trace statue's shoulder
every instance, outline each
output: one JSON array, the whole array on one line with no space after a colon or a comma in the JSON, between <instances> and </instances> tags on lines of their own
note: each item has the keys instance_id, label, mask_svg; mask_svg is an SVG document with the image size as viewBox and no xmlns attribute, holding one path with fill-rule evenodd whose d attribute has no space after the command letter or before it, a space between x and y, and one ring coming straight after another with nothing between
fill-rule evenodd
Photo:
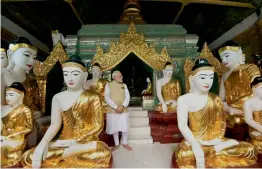
<instances>
[{"instance_id":1,"label":"statue's shoulder","mask_svg":"<svg viewBox=\"0 0 262 169\"><path fill-rule=\"evenodd\" d=\"M209 95L210 98L216 102L222 102L222 101L221 97L215 94L210 92Z\"/></svg>"},{"instance_id":2,"label":"statue's shoulder","mask_svg":"<svg viewBox=\"0 0 262 169\"><path fill-rule=\"evenodd\" d=\"M99 81L104 84L107 84L108 82L108 80L104 79L101 78Z\"/></svg>"},{"instance_id":3,"label":"statue's shoulder","mask_svg":"<svg viewBox=\"0 0 262 169\"><path fill-rule=\"evenodd\" d=\"M190 100L192 100L190 99L194 96L193 95L192 93L187 93L178 97L178 102L188 102Z\"/></svg>"},{"instance_id":4,"label":"statue's shoulder","mask_svg":"<svg viewBox=\"0 0 262 169\"><path fill-rule=\"evenodd\" d=\"M260 71L257 65L253 64L242 64L240 67L240 71L244 73L248 74L248 76L253 77L259 75L260 75Z\"/></svg>"}]
</instances>

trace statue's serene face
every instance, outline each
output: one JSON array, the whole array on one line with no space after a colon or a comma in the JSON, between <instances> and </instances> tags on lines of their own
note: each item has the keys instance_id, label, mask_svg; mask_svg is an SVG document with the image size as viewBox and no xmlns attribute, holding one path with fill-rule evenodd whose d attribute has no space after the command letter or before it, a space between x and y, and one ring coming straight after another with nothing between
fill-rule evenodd
<instances>
[{"instance_id":1,"label":"statue's serene face","mask_svg":"<svg viewBox=\"0 0 262 169\"><path fill-rule=\"evenodd\" d=\"M0 52L1 60L0 59L1 63L0 64L1 64L1 68L4 68L8 66L8 60L6 52Z\"/></svg>"},{"instance_id":2,"label":"statue's serene face","mask_svg":"<svg viewBox=\"0 0 262 169\"><path fill-rule=\"evenodd\" d=\"M198 71L195 75L193 75L192 79L193 81L194 89L202 93L204 93L209 92L209 91L213 84L214 75L214 71L212 70L202 70Z\"/></svg>"},{"instance_id":3,"label":"statue's serene face","mask_svg":"<svg viewBox=\"0 0 262 169\"><path fill-rule=\"evenodd\" d=\"M34 50L30 48L21 48L17 49L17 50L13 52L12 56L12 60L16 66L18 66L23 69L23 70L28 71L32 69L34 65L36 56L37 55L37 51Z\"/></svg>"},{"instance_id":4,"label":"statue's serene face","mask_svg":"<svg viewBox=\"0 0 262 169\"><path fill-rule=\"evenodd\" d=\"M151 82L150 78L147 77L146 80L149 84Z\"/></svg>"},{"instance_id":5,"label":"statue's serene face","mask_svg":"<svg viewBox=\"0 0 262 169\"><path fill-rule=\"evenodd\" d=\"M262 83L259 83L261 84L256 87L253 87L253 95L258 97L258 98L262 99Z\"/></svg>"},{"instance_id":6,"label":"statue's serene face","mask_svg":"<svg viewBox=\"0 0 262 169\"><path fill-rule=\"evenodd\" d=\"M82 88L82 86L86 78L85 76L86 72L82 72L84 71L77 67L64 67L63 69L64 81L69 89L78 89Z\"/></svg>"},{"instance_id":7,"label":"statue's serene face","mask_svg":"<svg viewBox=\"0 0 262 169\"><path fill-rule=\"evenodd\" d=\"M173 66L168 65L168 67L167 65L163 71L164 75L164 76L171 77L172 77L174 67L173 69Z\"/></svg>"},{"instance_id":8,"label":"statue's serene face","mask_svg":"<svg viewBox=\"0 0 262 169\"><path fill-rule=\"evenodd\" d=\"M222 62L225 66L229 68L239 64L242 63L243 63L244 59L243 61L242 51L241 50L237 52L230 50L226 50L220 53L220 57L222 61Z\"/></svg>"},{"instance_id":9,"label":"statue's serene face","mask_svg":"<svg viewBox=\"0 0 262 169\"><path fill-rule=\"evenodd\" d=\"M13 106L11 105L16 105L20 103L22 99L22 95L19 93L12 90L7 90L6 93L6 100L7 104Z\"/></svg>"},{"instance_id":10,"label":"statue's serene face","mask_svg":"<svg viewBox=\"0 0 262 169\"><path fill-rule=\"evenodd\" d=\"M100 78L102 74L102 73L101 69L97 66L93 66L92 69L92 73L93 77L98 78Z\"/></svg>"}]
</instances>

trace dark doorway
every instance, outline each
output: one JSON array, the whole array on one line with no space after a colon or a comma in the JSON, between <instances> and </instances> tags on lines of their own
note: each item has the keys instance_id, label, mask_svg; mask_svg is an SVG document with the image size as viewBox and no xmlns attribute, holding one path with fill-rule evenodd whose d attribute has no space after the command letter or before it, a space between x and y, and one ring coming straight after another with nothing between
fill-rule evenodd
<instances>
[{"instance_id":1,"label":"dark doorway","mask_svg":"<svg viewBox=\"0 0 262 169\"><path fill-rule=\"evenodd\" d=\"M153 69L136 56L135 54L131 53L120 63L111 71L118 70L122 72L123 78L124 83L126 84L129 90L131 98L130 103L131 106L136 106L141 105L142 98L141 96L141 92L148 87L147 86L146 78L149 77L152 82L153 73Z\"/></svg>"}]
</instances>

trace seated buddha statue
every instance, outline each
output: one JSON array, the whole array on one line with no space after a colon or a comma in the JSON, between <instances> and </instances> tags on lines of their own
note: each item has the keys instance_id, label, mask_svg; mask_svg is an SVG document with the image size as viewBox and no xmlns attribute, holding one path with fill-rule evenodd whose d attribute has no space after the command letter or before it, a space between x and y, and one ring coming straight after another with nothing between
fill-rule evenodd
<instances>
[{"instance_id":1,"label":"seated buddha statue","mask_svg":"<svg viewBox=\"0 0 262 169\"><path fill-rule=\"evenodd\" d=\"M83 84L87 76L86 68L80 57L73 55L66 62L62 64L64 77L64 81L67 86L67 90L56 94L52 100L51 124L45 134L41 141L36 148L33 148L25 152L22 157L22 165L25 167L30 167L37 168L41 167L46 168L100 168L109 167L111 156L111 152L108 146L103 142L99 141L98 137L103 128L103 122L102 101L100 96L98 93L83 89Z\"/></svg>"},{"instance_id":2,"label":"seated buddha statue","mask_svg":"<svg viewBox=\"0 0 262 169\"><path fill-rule=\"evenodd\" d=\"M141 94L144 96L151 96L152 94L152 85L151 81L149 77L146 78L147 84L147 88L144 90L143 90Z\"/></svg>"},{"instance_id":3,"label":"seated buddha statue","mask_svg":"<svg viewBox=\"0 0 262 169\"><path fill-rule=\"evenodd\" d=\"M1 134L1 167L5 168L8 167L18 167L21 161L21 158L27 142L27 138L28 134L32 131L33 127L33 123L32 112L28 107L23 104L25 89L22 84L18 82L14 82L13 84L6 89L6 97L7 105L1 107L1 119L2 123Z\"/></svg>"},{"instance_id":4,"label":"seated buddha statue","mask_svg":"<svg viewBox=\"0 0 262 169\"><path fill-rule=\"evenodd\" d=\"M30 75L28 72L33 68L37 53L37 48L30 43L30 41L25 38L21 37L20 37L10 43L9 47L8 54L10 62L9 63L8 68L3 74L3 80L1 84L2 85L1 89L2 89L1 93L4 93L5 88L9 86L14 82L21 82L26 90L24 104L29 107L32 111L34 116L41 116L40 110L39 95L37 83L34 77L35 76Z\"/></svg>"},{"instance_id":5,"label":"seated buddha statue","mask_svg":"<svg viewBox=\"0 0 262 169\"><path fill-rule=\"evenodd\" d=\"M96 63L94 64L93 64L91 69L92 73L92 79L86 81L85 85L84 83L84 88L94 92L96 92L100 94L102 98L103 104L103 110L105 113L107 105L104 98L105 85L106 85L108 81L107 80L102 78L102 70L101 66L97 63Z\"/></svg>"},{"instance_id":6,"label":"seated buddha statue","mask_svg":"<svg viewBox=\"0 0 262 169\"><path fill-rule=\"evenodd\" d=\"M228 127L233 127L239 125L245 124L244 118L244 114L243 109L244 101L252 96L252 91L250 87L250 83L255 77L260 75L259 69L256 65L252 64L243 64L243 56L241 48L239 45L232 41L229 41L222 45L222 46L219 50L219 54L221 58L222 62L228 69L228 71L222 75L222 77L219 91L219 95L222 99L224 101L225 109L228 113L227 117L228 123Z\"/></svg>"},{"instance_id":7,"label":"seated buddha statue","mask_svg":"<svg viewBox=\"0 0 262 169\"><path fill-rule=\"evenodd\" d=\"M156 87L157 97L159 101L159 103L156 107L156 111L158 111L162 113L172 113L176 112L176 102L177 98L181 95L181 89L179 81L172 78L173 72L173 65L169 62L167 62L164 68L163 73L163 78L158 79L156 83Z\"/></svg>"},{"instance_id":8,"label":"seated buddha statue","mask_svg":"<svg viewBox=\"0 0 262 169\"><path fill-rule=\"evenodd\" d=\"M262 76L258 76L252 81L251 86L253 93L253 97L245 101L244 105L245 119L246 123L250 126L249 130L249 134L251 138L251 142L255 147L259 154L262 154Z\"/></svg>"},{"instance_id":9,"label":"seated buddha statue","mask_svg":"<svg viewBox=\"0 0 262 169\"><path fill-rule=\"evenodd\" d=\"M192 69L192 73L189 77L190 85L190 92L179 97L177 104L178 127L185 139L176 149L173 155L175 157L178 167L183 168L215 168L238 167L244 167L256 163L256 152L252 144L231 139L225 138L224 136L226 128L226 117L224 113L224 108L222 100L217 96L209 92L210 88L212 87L214 75L214 68L209 64L207 60L202 58L203 59L197 59Z\"/></svg>"}]
</instances>

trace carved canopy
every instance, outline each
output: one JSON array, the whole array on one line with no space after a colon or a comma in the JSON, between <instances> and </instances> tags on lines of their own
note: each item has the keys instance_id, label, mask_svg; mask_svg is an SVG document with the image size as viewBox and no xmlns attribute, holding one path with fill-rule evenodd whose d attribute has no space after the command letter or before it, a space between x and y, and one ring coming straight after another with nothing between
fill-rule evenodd
<instances>
[{"instance_id":1,"label":"carved canopy","mask_svg":"<svg viewBox=\"0 0 262 169\"><path fill-rule=\"evenodd\" d=\"M198 58L203 58L207 59L210 64L215 68L215 72L217 73L220 78L225 71L226 73L226 67L222 64L220 62L217 58L215 58L210 50L207 45L207 43L205 43L201 52ZM192 72L192 68L194 65L194 61L191 60L187 58L184 65L185 78L186 88L186 92L188 93L190 89L189 76L190 76Z\"/></svg>"},{"instance_id":2,"label":"carved canopy","mask_svg":"<svg viewBox=\"0 0 262 169\"><path fill-rule=\"evenodd\" d=\"M134 23L130 23L127 33L121 33L119 42L115 43L116 42L111 42L109 52L105 53L104 53L102 48L98 44L97 47L97 52L94 57L92 61L92 65L93 64L97 63L102 67L103 71L109 70L113 68L121 62L131 53L133 53L149 66L154 69L159 70L163 69L164 66L166 62L171 62L171 59L167 52L167 48L163 48L160 54L155 51L155 45L154 43L149 46L147 44L145 40L145 38L143 34L138 34Z\"/></svg>"}]
</instances>

